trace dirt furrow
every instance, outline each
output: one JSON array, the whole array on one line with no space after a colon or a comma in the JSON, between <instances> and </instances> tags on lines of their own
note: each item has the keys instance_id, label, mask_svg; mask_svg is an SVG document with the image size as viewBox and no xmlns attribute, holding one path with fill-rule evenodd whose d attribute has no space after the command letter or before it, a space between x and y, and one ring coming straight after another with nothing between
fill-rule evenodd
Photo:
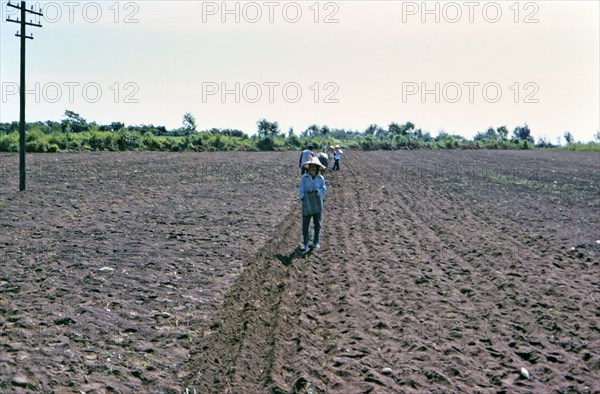
<instances>
[{"instance_id":1,"label":"dirt furrow","mask_svg":"<svg viewBox=\"0 0 600 394\"><path fill-rule=\"evenodd\" d=\"M289 272L285 264L274 257L278 251L287 249L292 242L291 238L294 213L286 213L285 218L274 232L275 238L270 241L253 256L248 256L248 265L230 290L210 330L201 341L187 368L190 373L186 385L189 391L233 393L242 392L260 392L272 386L272 372L276 358L277 347L283 345L283 340L289 332L291 323L286 313L280 313L283 295L288 294Z\"/></svg>"}]
</instances>

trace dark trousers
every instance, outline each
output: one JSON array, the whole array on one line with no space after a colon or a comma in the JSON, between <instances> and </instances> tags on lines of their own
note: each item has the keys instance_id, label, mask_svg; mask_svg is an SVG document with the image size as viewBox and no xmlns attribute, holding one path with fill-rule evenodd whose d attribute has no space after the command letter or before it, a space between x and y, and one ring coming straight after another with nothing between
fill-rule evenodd
<instances>
[{"instance_id":1,"label":"dark trousers","mask_svg":"<svg viewBox=\"0 0 600 394\"><path fill-rule=\"evenodd\" d=\"M332 171L340 170L339 164L339 160L334 160L334 165Z\"/></svg>"},{"instance_id":2,"label":"dark trousers","mask_svg":"<svg viewBox=\"0 0 600 394\"><path fill-rule=\"evenodd\" d=\"M311 218L312 218L314 226L314 234L313 243L315 244L319 243L319 236L321 228L321 217L322 213L317 213L317 214L306 216L302 216L302 221L303 243L304 245L308 245L309 241L309 230Z\"/></svg>"}]
</instances>

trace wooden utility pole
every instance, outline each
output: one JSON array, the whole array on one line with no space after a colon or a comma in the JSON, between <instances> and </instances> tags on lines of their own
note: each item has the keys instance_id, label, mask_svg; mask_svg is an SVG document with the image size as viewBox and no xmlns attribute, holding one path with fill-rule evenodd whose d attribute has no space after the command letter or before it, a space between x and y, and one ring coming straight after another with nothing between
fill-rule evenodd
<instances>
[{"instance_id":1,"label":"wooden utility pole","mask_svg":"<svg viewBox=\"0 0 600 394\"><path fill-rule=\"evenodd\" d=\"M43 13L35 11L26 9L25 1L21 1L19 5L12 4L9 0L8 6L20 10L20 18L14 20L7 16L7 22L19 23L21 30L14 35L20 38L20 118L19 169L20 178L19 187L19 191L24 191L26 187L25 145L26 136L25 131L25 81L26 39L33 39L33 35L29 36L26 35L26 26L43 27L40 23L26 22L27 13L33 14L42 17Z\"/></svg>"}]
</instances>

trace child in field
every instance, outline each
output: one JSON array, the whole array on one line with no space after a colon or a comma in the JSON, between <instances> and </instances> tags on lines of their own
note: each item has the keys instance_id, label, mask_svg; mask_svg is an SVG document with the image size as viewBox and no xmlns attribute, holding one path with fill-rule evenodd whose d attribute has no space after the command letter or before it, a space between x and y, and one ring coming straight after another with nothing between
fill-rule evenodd
<instances>
[{"instance_id":1,"label":"child in field","mask_svg":"<svg viewBox=\"0 0 600 394\"><path fill-rule=\"evenodd\" d=\"M312 218L314 226L314 236L311 248L320 249L319 238L321 227L321 220L323 205L323 199L326 193L326 186L324 177L319 172L325 168L316 157L313 157L303 164L303 168L306 168L308 172L301 176L298 188L298 194L302 204L302 228L303 242L301 250L306 251L309 247L310 238L309 233L310 222Z\"/></svg>"}]
</instances>

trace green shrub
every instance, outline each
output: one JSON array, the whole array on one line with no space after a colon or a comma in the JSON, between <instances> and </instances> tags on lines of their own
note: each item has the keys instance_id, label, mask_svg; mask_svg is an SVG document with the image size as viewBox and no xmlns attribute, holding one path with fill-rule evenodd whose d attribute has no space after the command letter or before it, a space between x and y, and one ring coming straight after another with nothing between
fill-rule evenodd
<instances>
[{"instance_id":1,"label":"green shrub","mask_svg":"<svg viewBox=\"0 0 600 394\"><path fill-rule=\"evenodd\" d=\"M41 140L46 140L45 136L39 129L35 129L26 132L26 143Z\"/></svg>"},{"instance_id":2,"label":"green shrub","mask_svg":"<svg viewBox=\"0 0 600 394\"><path fill-rule=\"evenodd\" d=\"M600 143L598 142L589 142L587 143L573 143L569 144L564 148L562 149L577 151L590 151L599 152L600 150Z\"/></svg>"},{"instance_id":3,"label":"green shrub","mask_svg":"<svg viewBox=\"0 0 600 394\"><path fill-rule=\"evenodd\" d=\"M98 150L100 151L105 149L104 138L102 137L104 137L101 133L101 132L96 131L92 131L90 134L89 138L84 142L91 147L89 148L93 150Z\"/></svg>"},{"instance_id":4,"label":"green shrub","mask_svg":"<svg viewBox=\"0 0 600 394\"><path fill-rule=\"evenodd\" d=\"M259 150L264 151L273 151L275 146L274 143L273 139L269 137L267 137L260 139L256 144L256 146Z\"/></svg>"},{"instance_id":5,"label":"green shrub","mask_svg":"<svg viewBox=\"0 0 600 394\"><path fill-rule=\"evenodd\" d=\"M292 149L297 149L302 147L302 142L299 137L294 134L291 134L286 140L286 146Z\"/></svg>"},{"instance_id":6,"label":"green shrub","mask_svg":"<svg viewBox=\"0 0 600 394\"><path fill-rule=\"evenodd\" d=\"M6 135L0 135L0 152L19 152L19 138L18 133L14 132L15 133L4 134Z\"/></svg>"},{"instance_id":7,"label":"green shrub","mask_svg":"<svg viewBox=\"0 0 600 394\"><path fill-rule=\"evenodd\" d=\"M162 137L153 136L155 135L150 132L147 132L143 134L142 140L142 144L146 150L155 151L161 151L164 149L164 145L160 138Z\"/></svg>"},{"instance_id":8,"label":"green shrub","mask_svg":"<svg viewBox=\"0 0 600 394\"><path fill-rule=\"evenodd\" d=\"M119 150L124 151L128 151L139 150L143 148L142 142L141 141L142 139L139 133L135 132L121 132L116 140L116 144Z\"/></svg>"},{"instance_id":9,"label":"green shrub","mask_svg":"<svg viewBox=\"0 0 600 394\"><path fill-rule=\"evenodd\" d=\"M37 139L39 140L34 140L27 142L26 143L26 152L41 153L47 152L49 148L49 146L48 142L42 139Z\"/></svg>"}]
</instances>

